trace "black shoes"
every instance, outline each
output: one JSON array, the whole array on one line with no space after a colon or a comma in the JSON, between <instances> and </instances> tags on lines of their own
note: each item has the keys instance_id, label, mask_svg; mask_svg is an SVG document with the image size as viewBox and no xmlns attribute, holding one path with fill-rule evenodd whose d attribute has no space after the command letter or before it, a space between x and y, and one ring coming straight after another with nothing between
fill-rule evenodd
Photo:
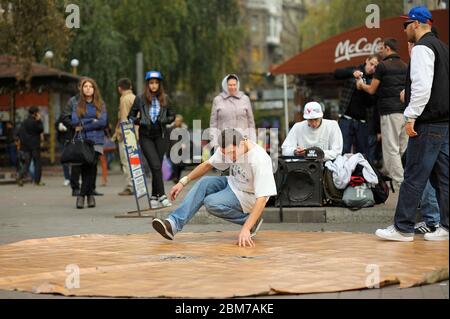
<instances>
[{"instance_id":1,"label":"black shoes","mask_svg":"<svg viewBox=\"0 0 450 319\"><path fill-rule=\"evenodd\" d=\"M101 193L100 193L95 190L92 192L93 197L94 196L102 196L105 194Z\"/></svg>"},{"instance_id":2,"label":"black shoes","mask_svg":"<svg viewBox=\"0 0 450 319\"><path fill-rule=\"evenodd\" d=\"M95 199L96 198L92 195L88 195L87 198L87 202L88 208L92 208L96 206Z\"/></svg>"},{"instance_id":3,"label":"black shoes","mask_svg":"<svg viewBox=\"0 0 450 319\"><path fill-rule=\"evenodd\" d=\"M84 201L85 203L85 197L83 196L77 196L76 205L77 209L83 209L85 204Z\"/></svg>"},{"instance_id":4,"label":"black shoes","mask_svg":"<svg viewBox=\"0 0 450 319\"><path fill-rule=\"evenodd\" d=\"M152 220L152 225L155 230L165 238L169 240L173 240L174 236L173 234L171 225L169 221L165 220L164 221L157 218L156 218Z\"/></svg>"}]
</instances>

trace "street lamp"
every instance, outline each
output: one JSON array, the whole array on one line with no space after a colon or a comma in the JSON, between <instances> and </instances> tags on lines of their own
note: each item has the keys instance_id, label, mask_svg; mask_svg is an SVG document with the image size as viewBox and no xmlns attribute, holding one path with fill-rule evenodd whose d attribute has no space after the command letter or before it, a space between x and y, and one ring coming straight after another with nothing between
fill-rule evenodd
<instances>
[{"instance_id":1,"label":"street lamp","mask_svg":"<svg viewBox=\"0 0 450 319\"><path fill-rule=\"evenodd\" d=\"M46 51L44 57L47 61L49 67L53 66L52 65L52 60L54 56L54 54L51 50L47 50L49 51Z\"/></svg>"},{"instance_id":2,"label":"street lamp","mask_svg":"<svg viewBox=\"0 0 450 319\"><path fill-rule=\"evenodd\" d=\"M77 68L79 64L79 60L75 59L72 59L70 63L70 64L72 67L72 73L75 75L77 75Z\"/></svg>"}]
</instances>

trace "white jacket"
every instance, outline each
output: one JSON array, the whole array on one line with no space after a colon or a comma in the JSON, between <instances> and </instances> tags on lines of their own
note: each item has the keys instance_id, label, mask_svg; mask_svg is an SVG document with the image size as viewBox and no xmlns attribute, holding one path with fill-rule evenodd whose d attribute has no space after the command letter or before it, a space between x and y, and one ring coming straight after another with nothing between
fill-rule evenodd
<instances>
[{"instance_id":1,"label":"white jacket","mask_svg":"<svg viewBox=\"0 0 450 319\"><path fill-rule=\"evenodd\" d=\"M325 165L329 170L333 172L333 181L337 189L345 189L348 185L350 181L353 172L358 164L363 165L363 171L362 169L363 176L367 183L375 185L378 184L378 178L368 161L364 158L362 154L359 153L355 154L350 154L340 155L333 161L326 161Z\"/></svg>"}]
</instances>

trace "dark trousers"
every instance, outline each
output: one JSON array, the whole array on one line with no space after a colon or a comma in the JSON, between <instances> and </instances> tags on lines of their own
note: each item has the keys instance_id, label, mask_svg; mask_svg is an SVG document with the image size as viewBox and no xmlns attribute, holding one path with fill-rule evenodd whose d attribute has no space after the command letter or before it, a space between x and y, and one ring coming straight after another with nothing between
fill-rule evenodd
<instances>
[{"instance_id":1,"label":"dark trousers","mask_svg":"<svg viewBox=\"0 0 450 319\"><path fill-rule=\"evenodd\" d=\"M152 196L161 196L165 194L163 181L162 168L162 163L164 155L167 151L168 145L167 141L160 136L152 136L140 135L139 141L143 154L145 157L150 168L152 175Z\"/></svg>"},{"instance_id":2,"label":"dark trousers","mask_svg":"<svg viewBox=\"0 0 450 319\"><path fill-rule=\"evenodd\" d=\"M399 196L395 216L395 226L397 230L403 233L414 233L416 211L427 183L428 179L435 190L440 212L440 222L441 226L448 230L449 224L449 199L448 195L449 185L449 140L448 123L441 123L437 124L415 124L415 130L419 136L409 138L407 149L406 164L404 171L404 180L400 188Z\"/></svg>"},{"instance_id":3,"label":"dark trousers","mask_svg":"<svg viewBox=\"0 0 450 319\"><path fill-rule=\"evenodd\" d=\"M7 144L6 147L6 151L9 157L9 162L10 166L15 167L16 167L17 163L17 149L16 144L12 143L13 144Z\"/></svg>"},{"instance_id":4,"label":"dark trousers","mask_svg":"<svg viewBox=\"0 0 450 319\"><path fill-rule=\"evenodd\" d=\"M38 149L34 149L32 150L27 150L23 151L24 159L23 165L22 166L19 171L19 179L23 179L24 177L27 173L29 169L31 161L33 160L35 169L34 176L34 181L35 183L39 183L41 179L41 171L42 173L41 161L40 150Z\"/></svg>"},{"instance_id":5,"label":"dark trousers","mask_svg":"<svg viewBox=\"0 0 450 319\"><path fill-rule=\"evenodd\" d=\"M70 174L70 182L72 190L80 190L80 185L81 169L81 165L71 165Z\"/></svg>"},{"instance_id":6,"label":"dark trousers","mask_svg":"<svg viewBox=\"0 0 450 319\"><path fill-rule=\"evenodd\" d=\"M65 180L70 180L70 165L68 164L62 164L63 170L63 172ZM61 154L64 150L64 143L61 143Z\"/></svg>"},{"instance_id":7,"label":"dark trousers","mask_svg":"<svg viewBox=\"0 0 450 319\"><path fill-rule=\"evenodd\" d=\"M84 164L80 166L81 170L81 178L82 180L80 194L82 196L93 195L93 193L95 189L97 173L97 167L98 157L99 155L96 151L95 155L95 159L94 164L90 165L88 165Z\"/></svg>"},{"instance_id":8,"label":"dark trousers","mask_svg":"<svg viewBox=\"0 0 450 319\"><path fill-rule=\"evenodd\" d=\"M180 163L176 164L172 163L172 174L171 179L174 179L179 180L181 178L181 174L185 166L183 163Z\"/></svg>"},{"instance_id":9,"label":"dark trousers","mask_svg":"<svg viewBox=\"0 0 450 319\"><path fill-rule=\"evenodd\" d=\"M352 153L352 146L355 145L354 153L360 153L368 156L368 123L363 123L358 120L352 119L348 119L343 117L339 120L339 124L343 137L343 154Z\"/></svg>"}]
</instances>

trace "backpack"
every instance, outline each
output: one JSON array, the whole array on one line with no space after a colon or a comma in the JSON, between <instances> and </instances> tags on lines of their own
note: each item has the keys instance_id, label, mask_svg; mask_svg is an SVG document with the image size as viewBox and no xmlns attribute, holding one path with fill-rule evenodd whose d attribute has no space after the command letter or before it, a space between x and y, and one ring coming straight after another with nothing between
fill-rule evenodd
<instances>
[{"instance_id":1,"label":"backpack","mask_svg":"<svg viewBox=\"0 0 450 319\"><path fill-rule=\"evenodd\" d=\"M378 204L385 203L389 196L389 188L386 182L389 181L391 182L391 189L392 187L392 180L388 177L382 174L366 156L364 156L370 165L377 176L378 180L378 184L371 188L373 195L374 200L376 204Z\"/></svg>"},{"instance_id":2,"label":"backpack","mask_svg":"<svg viewBox=\"0 0 450 319\"><path fill-rule=\"evenodd\" d=\"M343 196L343 201L346 207L350 208L352 210L358 210L364 207L370 207L375 204L374 197L372 190L368 187L366 183L364 183L358 186L348 186L345 190Z\"/></svg>"},{"instance_id":3,"label":"backpack","mask_svg":"<svg viewBox=\"0 0 450 319\"><path fill-rule=\"evenodd\" d=\"M326 167L324 169L323 178L323 182L324 198L325 204L329 204L333 206L343 206L343 202L342 200L344 192L344 191L337 188L336 187L333 180L333 172Z\"/></svg>"}]
</instances>

